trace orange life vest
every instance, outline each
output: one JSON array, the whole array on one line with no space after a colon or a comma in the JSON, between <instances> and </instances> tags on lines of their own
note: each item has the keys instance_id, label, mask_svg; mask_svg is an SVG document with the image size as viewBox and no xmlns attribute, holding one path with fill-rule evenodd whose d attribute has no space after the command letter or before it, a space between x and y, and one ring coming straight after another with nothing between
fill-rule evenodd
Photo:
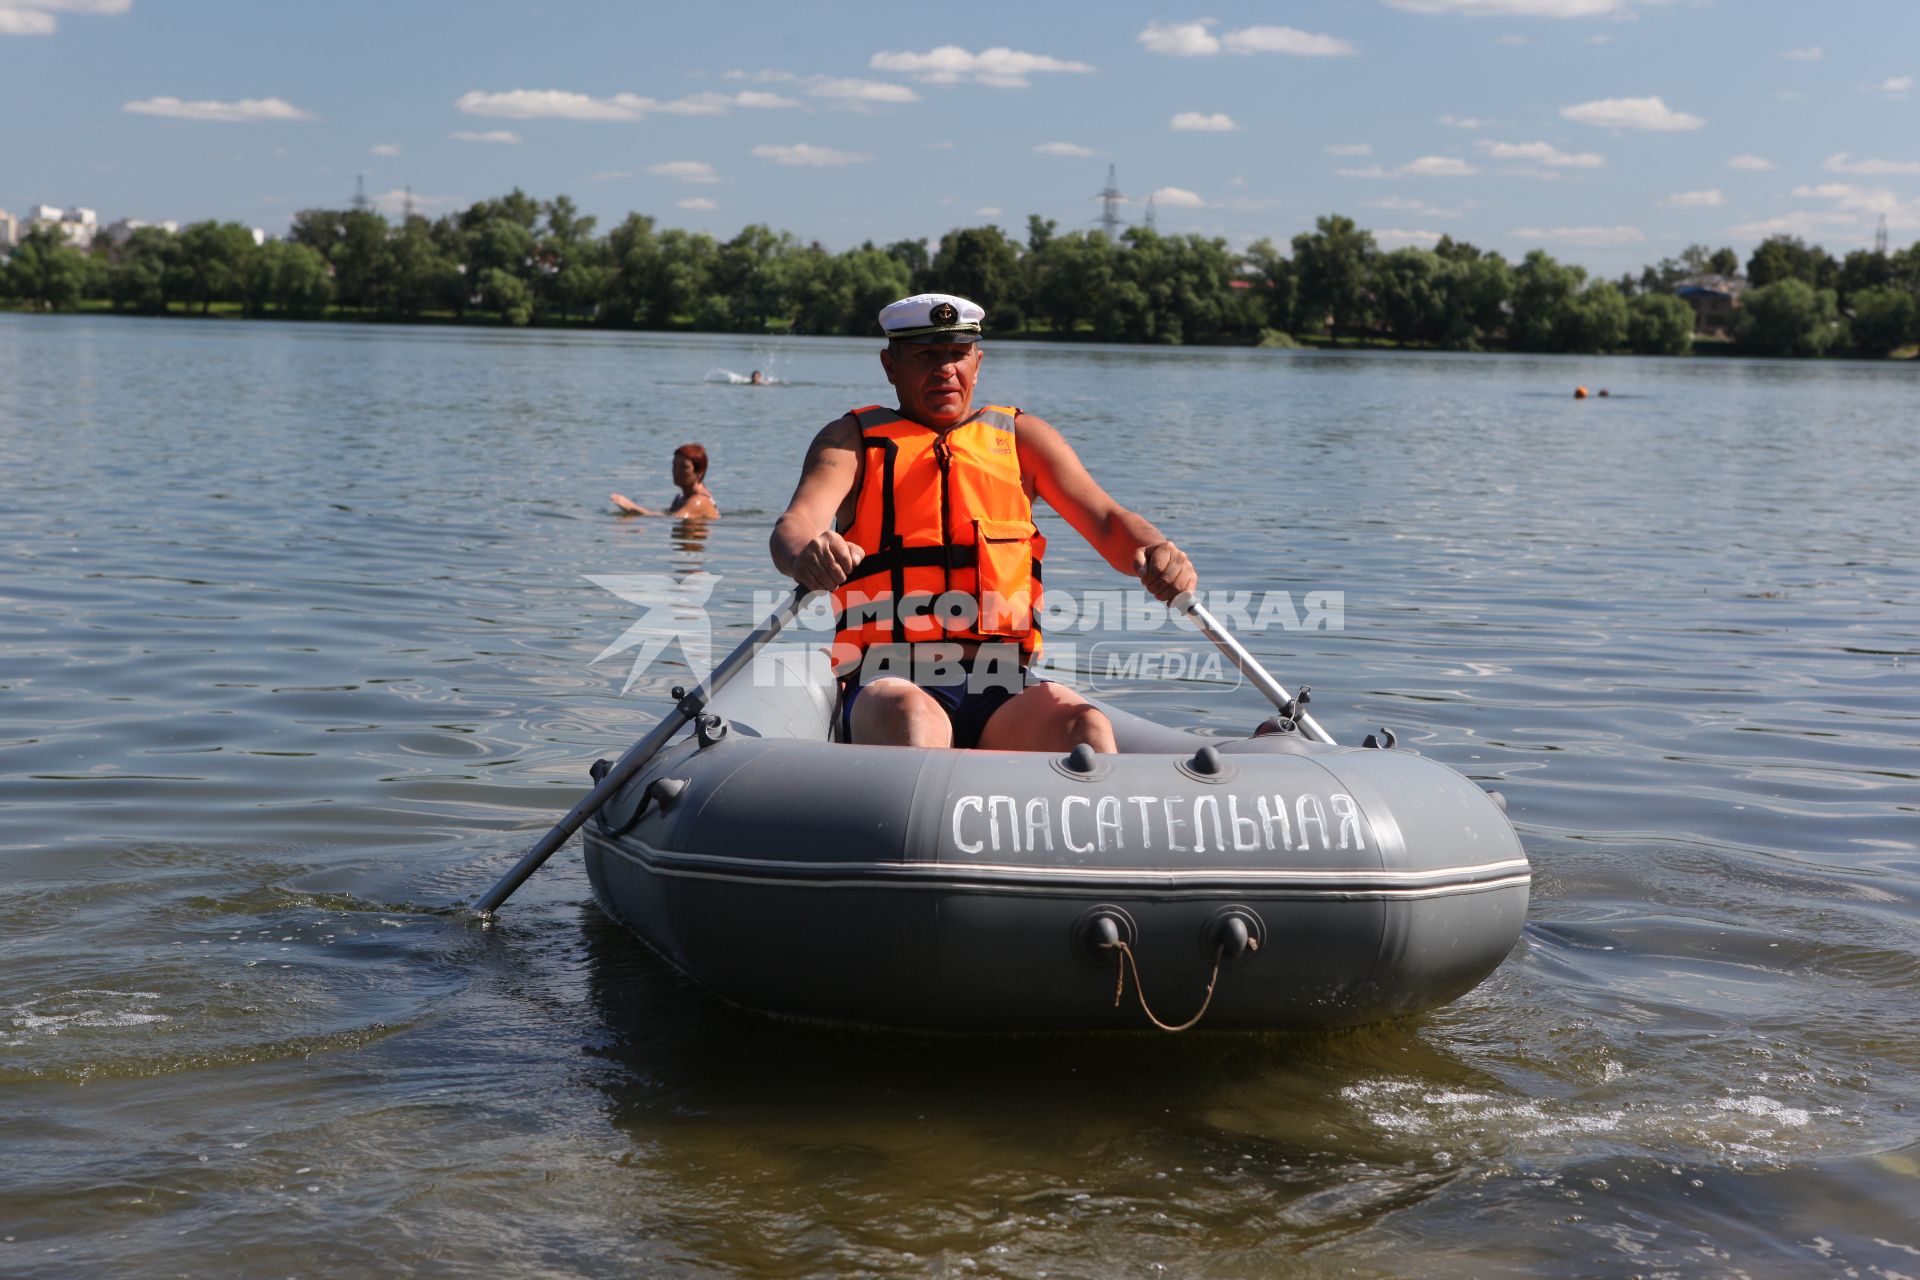
<instances>
[{"instance_id":1,"label":"orange life vest","mask_svg":"<svg viewBox=\"0 0 1920 1280\"><path fill-rule=\"evenodd\" d=\"M1018 642L1027 660L1040 653L1041 635L1034 616L1041 602L1040 579L1045 540L1036 530L1022 478L1015 438L1016 407L991 405L944 434L900 416L897 409L869 406L852 412L862 434L862 477L851 521L839 532L864 553L851 578L833 593L838 628L833 651L837 670L872 644L960 640Z\"/></svg>"}]
</instances>

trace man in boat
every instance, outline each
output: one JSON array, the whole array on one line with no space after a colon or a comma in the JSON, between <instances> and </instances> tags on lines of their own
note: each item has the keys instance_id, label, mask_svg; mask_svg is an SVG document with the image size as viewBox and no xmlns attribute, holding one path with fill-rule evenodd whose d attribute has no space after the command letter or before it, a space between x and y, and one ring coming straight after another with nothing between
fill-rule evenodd
<instances>
[{"instance_id":1,"label":"man in boat","mask_svg":"<svg viewBox=\"0 0 1920 1280\"><path fill-rule=\"evenodd\" d=\"M1121 506L1091 477L1067 441L1048 422L1008 405L973 406L984 309L957 295L923 294L899 300L879 312L888 345L879 355L899 406L856 409L822 428L807 452L797 489L770 537L774 565L805 588L833 592L838 627L831 656L843 683L843 737L863 744L1052 751L1088 744L1101 753L1116 750L1106 717L1068 687L1025 675L1039 648L1040 567L1046 543L1032 523L1032 499L1044 499L1118 571L1135 577L1162 602L1194 588L1197 576L1187 556L1145 518Z\"/></svg>"}]
</instances>

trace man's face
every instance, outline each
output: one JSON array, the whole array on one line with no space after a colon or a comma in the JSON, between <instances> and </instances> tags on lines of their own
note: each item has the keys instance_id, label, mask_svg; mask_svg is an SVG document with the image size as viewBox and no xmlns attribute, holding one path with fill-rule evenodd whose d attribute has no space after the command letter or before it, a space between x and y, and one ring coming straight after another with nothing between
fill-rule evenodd
<instances>
[{"instance_id":1,"label":"man's face","mask_svg":"<svg viewBox=\"0 0 1920 1280\"><path fill-rule=\"evenodd\" d=\"M897 393L900 406L911 419L936 429L947 429L965 420L970 411L971 399L981 360L979 343L935 343L895 343L881 353L882 365Z\"/></svg>"}]
</instances>

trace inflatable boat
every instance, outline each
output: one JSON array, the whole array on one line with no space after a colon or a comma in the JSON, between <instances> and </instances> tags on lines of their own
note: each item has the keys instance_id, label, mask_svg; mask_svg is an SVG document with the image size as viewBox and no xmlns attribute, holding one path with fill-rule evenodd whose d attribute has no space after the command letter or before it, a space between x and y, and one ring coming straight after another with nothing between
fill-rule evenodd
<instances>
[{"instance_id":1,"label":"inflatable boat","mask_svg":"<svg viewBox=\"0 0 1920 1280\"><path fill-rule=\"evenodd\" d=\"M1415 1013L1457 998L1490 974L1518 939L1529 899L1530 865L1498 799L1452 770L1386 742L1348 748L1315 741L1282 716L1239 739L1182 732L1108 706L1120 754L927 750L834 742L837 685L820 651L776 644L705 702L697 716L585 822L584 856L597 902L669 962L728 1001L766 1012L871 1025L957 1031L1334 1028Z\"/></svg>"}]
</instances>

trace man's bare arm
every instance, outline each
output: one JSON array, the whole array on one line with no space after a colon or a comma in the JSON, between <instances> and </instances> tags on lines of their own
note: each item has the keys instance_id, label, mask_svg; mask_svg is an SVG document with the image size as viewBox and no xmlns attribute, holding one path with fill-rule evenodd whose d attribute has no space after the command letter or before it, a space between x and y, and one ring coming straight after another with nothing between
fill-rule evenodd
<instances>
[{"instance_id":1,"label":"man's bare arm","mask_svg":"<svg viewBox=\"0 0 1920 1280\"><path fill-rule=\"evenodd\" d=\"M846 542L832 527L840 507L856 482L859 468L859 427L849 415L823 427L809 447L799 482L785 512L777 519L769 543L775 569L811 590L827 590L842 584L862 557L860 549Z\"/></svg>"},{"instance_id":2,"label":"man's bare arm","mask_svg":"<svg viewBox=\"0 0 1920 1280\"><path fill-rule=\"evenodd\" d=\"M1137 577L1157 599L1167 600L1196 586L1197 576L1186 556L1150 521L1118 503L1093 478L1070 445L1048 422L1024 413L1018 419L1016 437L1023 472L1034 478L1035 492L1066 519L1117 571Z\"/></svg>"}]
</instances>

